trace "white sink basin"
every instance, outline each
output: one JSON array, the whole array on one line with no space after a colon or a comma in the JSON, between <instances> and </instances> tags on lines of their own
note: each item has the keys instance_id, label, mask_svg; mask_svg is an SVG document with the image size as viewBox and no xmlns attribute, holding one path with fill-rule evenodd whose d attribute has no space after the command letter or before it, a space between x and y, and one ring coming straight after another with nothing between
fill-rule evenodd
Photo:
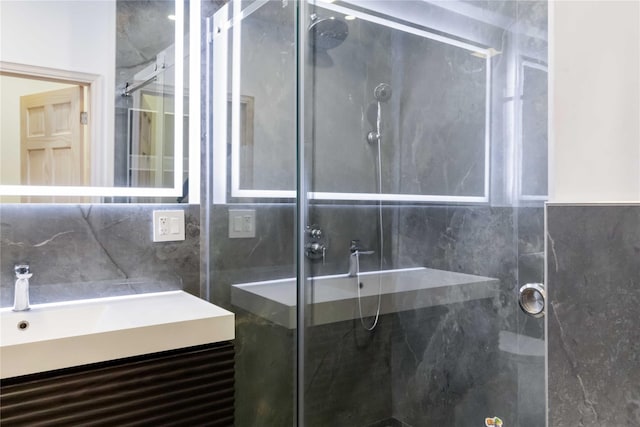
<instances>
[{"instance_id":1,"label":"white sink basin","mask_svg":"<svg viewBox=\"0 0 640 427\"><path fill-rule=\"evenodd\" d=\"M234 339L234 314L182 291L166 292L143 294L35 305L29 311L13 312L10 307L0 309L0 378L5 378L139 355L229 340Z\"/></svg>"},{"instance_id":2,"label":"white sink basin","mask_svg":"<svg viewBox=\"0 0 640 427\"><path fill-rule=\"evenodd\" d=\"M421 267L403 269L365 272L360 274L359 281L354 277L349 277L345 274L315 277L310 281L308 296L309 305L308 314L312 325L324 324L359 318L358 297L358 287L361 282L360 295L363 316L370 316L376 313L379 289L381 289L381 300L380 313L385 314L421 308L486 298L493 298L499 295L499 279ZM290 329L296 328L296 278L283 279L231 285L231 304Z\"/></svg>"}]
</instances>

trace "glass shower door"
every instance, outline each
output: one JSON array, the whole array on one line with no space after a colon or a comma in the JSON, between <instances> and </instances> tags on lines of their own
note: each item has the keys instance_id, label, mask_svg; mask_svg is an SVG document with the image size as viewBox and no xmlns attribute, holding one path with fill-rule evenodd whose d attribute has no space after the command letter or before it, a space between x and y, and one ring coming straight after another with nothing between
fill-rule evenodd
<instances>
[{"instance_id":1,"label":"glass shower door","mask_svg":"<svg viewBox=\"0 0 640 427\"><path fill-rule=\"evenodd\" d=\"M311 1L298 3L297 54L298 122L297 249L297 424L308 426L540 426L545 424L544 319L525 315L518 306L518 289L527 282L543 282L543 202L546 196L546 2L539 2Z\"/></svg>"}]
</instances>

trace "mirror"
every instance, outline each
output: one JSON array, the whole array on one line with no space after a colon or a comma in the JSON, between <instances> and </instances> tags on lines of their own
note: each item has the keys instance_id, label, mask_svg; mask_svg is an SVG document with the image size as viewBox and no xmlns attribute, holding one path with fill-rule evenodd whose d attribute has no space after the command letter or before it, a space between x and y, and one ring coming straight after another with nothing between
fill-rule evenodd
<instances>
[{"instance_id":1,"label":"mirror","mask_svg":"<svg viewBox=\"0 0 640 427\"><path fill-rule=\"evenodd\" d=\"M317 3L313 11L315 19L343 23L342 37L326 38L316 44L309 42L306 82L309 138L313 142L314 163L322 166L313 172L314 199L335 200L486 203L489 199L491 106L492 82L491 66L495 52L479 40L474 44L460 40L455 31L448 35L397 22L363 11L355 11L330 3ZM214 63L228 69L226 82L219 79L212 84L222 93L234 94L227 105L220 105L220 123L228 122L227 128L213 126L222 160L228 158L229 180L219 185L227 198L295 198L296 152L294 145L296 113L296 60L295 7L277 2L267 2L246 10L240 18L217 24L222 30L214 36ZM366 136L377 127L384 129L384 143L378 156ZM380 194L376 177L376 158L381 158ZM386 97L376 97L377 88L387 86ZM406 69L393 64L411 64Z\"/></svg>"},{"instance_id":2,"label":"mirror","mask_svg":"<svg viewBox=\"0 0 640 427\"><path fill-rule=\"evenodd\" d=\"M307 178L313 190L308 197L315 200L510 204L515 200L533 206L545 200L547 191L547 53L546 2L500 2L490 5L467 2L415 1L410 8L402 2L372 2L368 1L314 2L307 21L298 25L302 32L295 33L297 15L293 2L257 2L226 4L214 18L209 82L213 90L213 194L215 203L290 200L296 196L296 123L299 104L304 107L305 142L311 160ZM300 63L306 74L299 81L296 75L296 41L303 38L305 58ZM295 81L303 82L300 95ZM377 90L387 88L385 95Z\"/></svg>"},{"instance_id":3,"label":"mirror","mask_svg":"<svg viewBox=\"0 0 640 427\"><path fill-rule=\"evenodd\" d=\"M138 1L134 0L28 1L9 0L0 2L0 88L2 105L0 151L0 197L2 202L155 201L187 201L188 187L199 188L199 161L188 163L189 135L199 135L199 121L188 122L189 105L197 104L199 113L199 96L188 97L190 90L199 95L199 76L189 73L188 60L199 61L199 43L189 44L189 29L200 30L197 10L191 17L185 0ZM199 136L192 140L199 154Z\"/></svg>"}]
</instances>

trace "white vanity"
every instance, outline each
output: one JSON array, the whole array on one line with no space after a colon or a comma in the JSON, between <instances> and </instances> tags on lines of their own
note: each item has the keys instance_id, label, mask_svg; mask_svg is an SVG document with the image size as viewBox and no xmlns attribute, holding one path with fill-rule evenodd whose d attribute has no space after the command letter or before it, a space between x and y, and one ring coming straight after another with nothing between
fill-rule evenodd
<instances>
[{"instance_id":1,"label":"white vanity","mask_svg":"<svg viewBox=\"0 0 640 427\"><path fill-rule=\"evenodd\" d=\"M36 305L32 305L30 310L13 312L10 307L0 309L1 328L0 343L0 378L5 378L170 350L232 340L234 336L234 314L182 291L170 291Z\"/></svg>"},{"instance_id":2,"label":"white vanity","mask_svg":"<svg viewBox=\"0 0 640 427\"><path fill-rule=\"evenodd\" d=\"M2 425L166 425L170 424L228 426L234 424L234 314L182 291L170 291L36 305L25 311L13 311L11 307L0 309L1 328L0 349Z\"/></svg>"}]
</instances>

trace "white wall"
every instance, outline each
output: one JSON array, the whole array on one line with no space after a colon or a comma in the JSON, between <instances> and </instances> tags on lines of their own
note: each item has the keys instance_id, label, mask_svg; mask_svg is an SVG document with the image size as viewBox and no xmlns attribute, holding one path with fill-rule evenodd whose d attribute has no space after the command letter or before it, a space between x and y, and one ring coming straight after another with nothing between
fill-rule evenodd
<instances>
[{"instance_id":1,"label":"white wall","mask_svg":"<svg viewBox=\"0 0 640 427\"><path fill-rule=\"evenodd\" d=\"M550 87L552 139L550 150L550 201L558 202L640 201L640 0L614 1L579 1L557 0L551 3L550 14Z\"/></svg>"},{"instance_id":2,"label":"white wall","mask_svg":"<svg viewBox=\"0 0 640 427\"><path fill-rule=\"evenodd\" d=\"M93 107L101 110L101 127L97 132L102 141L94 141L95 145L105 150L99 154L105 167L104 173L113 172L114 115L116 19L115 0L43 0L39 1L11 0L0 0L0 60L9 62L99 75L98 93L92 94L94 103L97 98L100 104Z\"/></svg>"}]
</instances>

